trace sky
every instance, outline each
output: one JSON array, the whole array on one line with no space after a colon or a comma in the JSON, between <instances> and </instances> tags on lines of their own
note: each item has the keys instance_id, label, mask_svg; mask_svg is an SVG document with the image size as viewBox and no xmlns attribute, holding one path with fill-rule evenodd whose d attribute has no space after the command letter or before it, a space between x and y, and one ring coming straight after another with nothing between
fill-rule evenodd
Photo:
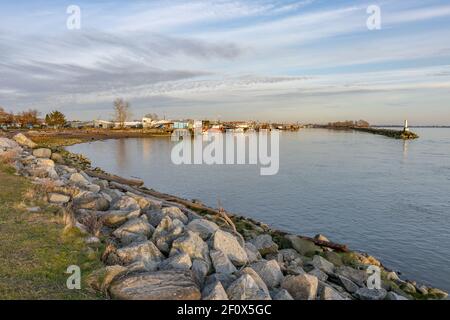
<instances>
[{"instance_id":1,"label":"sky","mask_svg":"<svg viewBox=\"0 0 450 320\"><path fill-rule=\"evenodd\" d=\"M134 118L138 119L147 113L156 113L167 118L204 118L226 120L250 120L315 123L352 119L365 119L374 124L400 124L407 118L411 125L450 125L450 2L446 0L386 0L382 1L310 0L189 0L119 1L95 0L48 1L0 0L0 106L14 113L34 107L43 115L52 110L61 110L71 120L108 119L112 117L112 101L119 96L130 101ZM66 12L71 4L80 7L80 28L68 28L67 21L74 21L73 12ZM367 20L373 21L373 11L368 12L369 5L380 8L379 28L368 28Z\"/></svg>"}]
</instances>

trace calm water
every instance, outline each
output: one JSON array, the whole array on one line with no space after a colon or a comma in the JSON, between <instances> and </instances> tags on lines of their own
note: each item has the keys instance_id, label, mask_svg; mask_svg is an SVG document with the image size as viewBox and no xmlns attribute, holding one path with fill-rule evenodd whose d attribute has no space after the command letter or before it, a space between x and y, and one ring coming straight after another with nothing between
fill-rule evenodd
<instances>
[{"instance_id":1,"label":"calm water","mask_svg":"<svg viewBox=\"0 0 450 320\"><path fill-rule=\"evenodd\" d=\"M405 142L364 133L331 131L319 129L306 129L296 133L282 133L280 144L280 170L276 176L259 176L259 167L247 165L220 166L194 165L175 166L171 163L170 154L172 144L168 138L123 139L94 142L69 147L69 151L86 154L95 165L119 175L139 177L145 180L147 186L160 191L174 194L191 199L199 199L209 205L216 207L219 198L226 210L255 218L281 230L313 236L321 232L334 241L347 244L353 249L365 251L381 259L386 266L402 272L404 277L448 290L450 289L450 129L416 129L422 138L418 140Z\"/></svg>"}]
</instances>

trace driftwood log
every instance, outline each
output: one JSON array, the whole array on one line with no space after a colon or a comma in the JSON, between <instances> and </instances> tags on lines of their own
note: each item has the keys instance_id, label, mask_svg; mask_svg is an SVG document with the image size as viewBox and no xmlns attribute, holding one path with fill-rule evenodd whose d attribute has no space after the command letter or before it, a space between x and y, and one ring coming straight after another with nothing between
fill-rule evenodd
<instances>
[{"instance_id":1,"label":"driftwood log","mask_svg":"<svg viewBox=\"0 0 450 320\"><path fill-rule=\"evenodd\" d=\"M85 173L92 177L98 178L109 181L115 182L132 186L137 186L139 187L144 185L144 181L143 181L139 179L129 179L121 177L116 175L89 170L85 170Z\"/></svg>"},{"instance_id":2,"label":"driftwood log","mask_svg":"<svg viewBox=\"0 0 450 320\"><path fill-rule=\"evenodd\" d=\"M191 201L167 194L158 192L154 190L143 187L141 183L137 184L140 180L133 180L127 179L114 175L100 173L86 169L86 173L91 176L110 181L112 187L133 193L143 196L149 196L157 201L161 201L164 206L175 206L181 209L183 212L198 216L197 211L201 211L204 213L219 216L223 216L224 212L211 208L199 203L195 203ZM339 252L349 252L348 246L332 242L319 240L314 238L303 236L298 236L299 238L310 241L319 246L330 248ZM226 215L232 218L237 216L227 212ZM287 233L277 231L276 233L280 235L287 235ZM130 185L130 181L135 183L131 184Z\"/></svg>"}]
</instances>

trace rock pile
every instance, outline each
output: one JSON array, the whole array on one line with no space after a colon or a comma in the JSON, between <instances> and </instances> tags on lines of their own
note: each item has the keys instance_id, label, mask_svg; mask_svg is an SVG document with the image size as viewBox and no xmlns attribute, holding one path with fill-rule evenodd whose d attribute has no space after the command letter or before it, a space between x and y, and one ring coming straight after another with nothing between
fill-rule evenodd
<instances>
[{"instance_id":1,"label":"rock pile","mask_svg":"<svg viewBox=\"0 0 450 320\"><path fill-rule=\"evenodd\" d=\"M105 267L90 276L90 285L116 299L143 299L268 300L272 299L279 300L350 300L354 299L373 300L395 300L412 299L417 297L444 298L447 293L400 280L395 273L387 271L381 267L382 287L377 289L369 289L367 267L377 260L355 253L340 253L293 235L285 236L283 240L273 238L270 233L261 233L261 228L250 231L245 239L235 234L233 230L187 209L139 192L131 192L117 184L91 177L81 170L53 161L54 155L50 149L30 149L36 147L29 139L22 135L15 137L15 141L4 138L0 139L0 151L17 150L15 165L18 172L39 184L52 185L47 195L48 201L55 205L74 209L75 227L86 233L86 245L104 242L107 248L102 257Z\"/></svg>"}]
</instances>

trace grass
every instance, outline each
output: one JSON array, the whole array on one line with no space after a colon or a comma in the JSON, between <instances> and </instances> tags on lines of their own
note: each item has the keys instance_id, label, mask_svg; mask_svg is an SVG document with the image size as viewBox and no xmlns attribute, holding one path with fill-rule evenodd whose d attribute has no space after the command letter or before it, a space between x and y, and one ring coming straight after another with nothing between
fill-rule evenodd
<instances>
[{"instance_id":1,"label":"grass","mask_svg":"<svg viewBox=\"0 0 450 320\"><path fill-rule=\"evenodd\" d=\"M0 299L61 299L65 300L78 299L99 299L104 298L85 286L84 281L91 272L103 266L99 260L100 250L90 249L85 245L81 234L63 234L64 226L62 222L62 217L58 216L59 209L48 205L41 201L37 200L36 191L29 181L22 177L13 174L14 170L4 164L0 164ZM80 265L82 276L82 290L69 290L66 285L66 281L69 275L65 273L69 265ZM26 210L26 206L40 206L43 210L39 213L31 213Z\"/></svg>"}]
</instances>

